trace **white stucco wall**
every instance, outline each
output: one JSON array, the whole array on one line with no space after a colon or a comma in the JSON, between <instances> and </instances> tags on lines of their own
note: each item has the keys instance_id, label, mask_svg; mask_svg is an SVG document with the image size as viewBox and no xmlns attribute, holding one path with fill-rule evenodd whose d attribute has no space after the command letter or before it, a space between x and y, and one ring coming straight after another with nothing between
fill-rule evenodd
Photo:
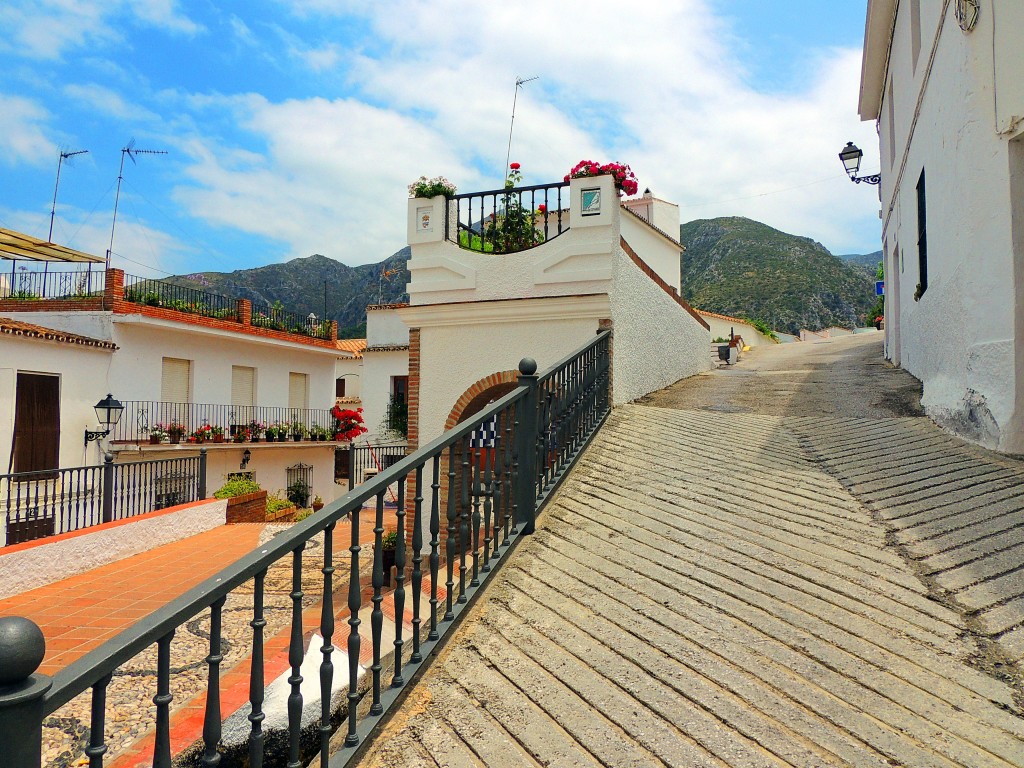
<instances>
[{"instance_id":1,"label":"white stucco wall","mask_svg":"<svg viewBox=\"0 0 1024 768\"><path fill-rule=\"evenodd\" d=\"M400 345L406 345L409 341L409 330L397 313L397 307L381 307L367 309L367 345L371 347L377 346Z\"/></svg>"},{"instance_id":2,"label":"white stucco wall","mask_svg":"<svg viewBox=\"0 0 1024 768\"><path fill-rule=\"evenodd\" d=\"M914 68L909 4L899 4L889 68L890 81L884 85L880 112L881 192L886 278L886 355L919 378L924 386L923 404L930 417L962 436L998 450L1024 452L1024 415L1022 409L1020 314L1022 279L1014 270L1011 195L1014 173L1019 187L1023 162L1013 171L1012 132L1000 133L1011 122L1000 107L1000 121L993 116L993 102L1007 95L1009 111L1023 110L1019 73L1024 70L1021 25L1012 22L1024 16L1019 3L998 2L997 33L993 29L993 15L985 5L976 29L967 35L959 29L950 6L942 19L942 4L921 3L921 50ZM918 301L914 296L919 280L916 187L922 168L926 170L928 265L928 288ZM998 93L994 95L993 38L996 42ZM927 65L941 18L941 27L932 68ZM891 82L893 122L889 121Z\"/></svg>"},{"instance_id":3,"label":"white stucco wall","mask_svg":"<svg viewBox=\"0 0 1024 768\"><path fill-rule=\"evenodd\" d=\"M48 584L131 556L223 525L225 521L227 500L208 500L177 510L120 522L114 525L68 537L47 541L14 552L0 549L0 599Z\"/></svg>"},{"instance_id":4,"label":"white stucco wall","mask_svg":"<svg viewBox=\"0 0 1024 768\"><path fill-rule=\"evenodd\" d=\"M84 442L84 430L98 428L94 407L109 392L110 380L108 376L114 351L4 334L0 336L0 473L6 473L10 464L15 412L16 382L18 371L60 375L60 403L61 423L59 461L61 466L79 466L99 457L99 450L94 442L87 451Z\"/></svg>"},{"instance_id":5,"label":"white stucco wall","mask_svg":"<svg viewBox=\"0 0 1024 768\"><path fill-rule=\"evenodd\" d=\"M410 238L412 257L408 263L410 282L407 287L412 305L525 298L607 292L611 275L610 247L619 240L620 214L612 176L602 176L589 179L573 179L570 183L570 198L575 202L584 187L601 187L603 200L601 215L583 217L577 213L576 206L570 214L570 229L556 238L524 252L497 255L466 250L444 240L443 231L436 228L430 233L415 233ZM410 229L419 209L423 206L423 200L409 200ZM434 217L443 222L443 208ZM443 205L443 198L438 198L437 206Z\"/></svg>"},{"instance_id":6,"label":"white stucco wall","mask_svg":"<svg viewBox=\"0 0 1024 768\"><path fill-rule=\"evenodd\" d=\"M379 428L385 417L391 391L392 377L399 376L408 376L408 350L380 351L368 351L364 355L361 390L364 424L369 431L365 437L371 440L381 437Z\"/></svg>"},{"instance_id":7,"label":"white stucco wall","mask_svg":"<svg viewBox=\"0 0 1024 768\"><path fill-rule=\"evenodd\" d=\"M679 291L681 287L681 247L670 242L663 236L640 221L629 215L624 215L621 220L621 234L626 241L665 282ZM676 221L675 230L678 236L680 222Z\"/></svg>"},{"instance_id":8,"label":"white stucco wall","mask_svg":"<svg viewBox=\"0 0 1024 768\"><path fill-rule=\"evenodd\" d=\"M363 364L363 358L340 358L336 361L335 368L335 377L340 378L344 377L346 384L345 397L360 397L361 393Z\"/></svg>"},{"instance_id":9,"label":"white stucco wall","mask_svg":"<svg viewBox=\"0 0 1024 768\"><path fill-rule=\"evenodd\" d=\"M475 322L471 316L454 316L443 308L417 310L411 307L410 325L421 327L421 365L419 443L424 444L440 434L451 411L462 394L477 381L493 373L517 369L521 358L528 357L535 359L541 372L590 340L597 332L599 319L609 317L610 309L606 299L594 297L584 309L570 299L542 299L531 301L509 301L488 307L489 318L483 322Z\"/></svg>"},{"instance_id":10,"label":"white stucco wall","mask_svg":"<svg viewBox=\"0 0 1024 768\"><path fill-rule=\"evenodd\" d=\"M727 320L703 312L697 311L710 327L710 335L712 339L719 338L729 338L731 331L742 337L745 344L752 347L777 343L762 334L751 325L739 319Z\"/></svg>"},{"instance_id":11,"label":"white stucco wall","mask_svg":"<svg viewBox=\"0 0 1024 768\"><path fill-rule=\"evenodd\" d=\"M711 334L705 328L626 256L618 248L615 255L614 286L609 298L614 325L613 384L615 404L625 403L710 368L709 349Z\"/></svg>"}]
</instances>

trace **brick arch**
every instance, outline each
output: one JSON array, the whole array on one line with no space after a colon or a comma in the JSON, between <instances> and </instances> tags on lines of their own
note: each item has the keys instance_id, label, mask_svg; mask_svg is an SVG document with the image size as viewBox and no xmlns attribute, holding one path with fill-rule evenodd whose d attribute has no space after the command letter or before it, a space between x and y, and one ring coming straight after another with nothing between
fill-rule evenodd
<instances>
[{"instance_id":1,"label":"brick arch","mask_svg":"<svg viewBox=\"0 0 1024 768\"><path fill-rule=\"evenodd\" d=\"M444 428L446 432L459 423L465 418L482 409L492 397L496 390L500 390L500 395L504 395L518 384L519 370L508 370L490 374L474 383L459 397L446 420Z\"/></svg>"}]
</instances>

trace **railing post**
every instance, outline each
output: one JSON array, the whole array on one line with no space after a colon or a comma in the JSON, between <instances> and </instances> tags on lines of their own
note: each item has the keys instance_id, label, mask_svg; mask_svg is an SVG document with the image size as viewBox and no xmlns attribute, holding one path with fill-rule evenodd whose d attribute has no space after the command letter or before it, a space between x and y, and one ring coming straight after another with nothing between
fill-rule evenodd
<instances>
[{"instance_id":1,"label":"railing post","mask_svg":"<svg viewBox=\"0 0 1024 768\"><path fill-rule=\"evenodd\" d=\"M39 627L27 618L13 617L0 617L0 744L3 750L3 763L6 768L39 768L41 764L43 707L43 697L52 685L51 678L36 672L45 655L45 640Z\"/></svg>"},{"instance_id":2,"label":"railing post","mask_svg":"<svg viewBox=\"0 0 1024 768\"><path fill-rule=\"evenodd\" d=\"M537 393L537 362L531 358L523 358L519 365L520 374L518 380L519 385L527 387L527 393L520 403L522 411L516 436L519 461L517 483L517 522L523 534L533 534L535 526L537 496L536 471L535 462L538 431L537 414L538 410Z\"/></svg>"},{"instance_id":3,"label":"railing post","mask_svg":"<svg viewBox=\"0 0 1024 768\"><path fill-rule=\"evenodd\" d=\"M356 459L356 447L354 441L349 444L350 445L348 453L348 484L349 490L354 489L355 485Z\"/></svg>"},{"instance_id":4,"label":"railing post","mask_svg":"<svg viewBox=\"0 0 1024 768\"><path fill-rule=\"evenodd\" d=\"M206 499L207 495L207 449L204 447L200 449L199 462L199 475L198 500Z\"/></svg>"},{"instance_id":5,"label":"railing post","mask_svg":"<svg viewBox=\"0 0 1024 768\"><path fill-rule=\"evenodd\" d=\"M103 485L102 496L102 522L107 523L113 520L114 459L113 453L107 451L104 455L104 460L102 481Z\"/></svg>"}]
</instances>

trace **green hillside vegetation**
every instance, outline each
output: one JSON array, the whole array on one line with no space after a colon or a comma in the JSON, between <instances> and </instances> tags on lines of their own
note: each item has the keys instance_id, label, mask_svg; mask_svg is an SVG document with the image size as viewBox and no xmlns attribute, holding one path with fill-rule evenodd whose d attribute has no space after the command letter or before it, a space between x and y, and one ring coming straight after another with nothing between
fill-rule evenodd
<instances>
[{"instance_id":1,"label":"green hillside vegetation","mask_svg":"<svg viewBox=\"0 0 1024 768\"><path fill-rule=\"evenodd\" d=\"M680 226L681 241L687 249L682 258L682 296L695 307L724 314L763 320L776 330L797 334L800 329L819 330L833 325L848 327L869 324L867 316L873 304L873 274L848 264L811 239L784 233L758 222L740 216L692 221Z\"/></svg>"},{"instance_id":2,"label":"green hillside vegetation","mask_svg":"<svg viewBox=\"0 0 1024 768\"><path fill-rule=\"evenodd\" d=\"M326 319L338 321L340 338L365 338L366 306L378 303L394 303L406 299L405 292L409 277L406 266L411 250L406 246L382 262L353 267L319 254L282 263L228 273L208 272L171 278L169 282L212 293L251 300L255 308L265 307L279 300L286 310L304 317L312 313L323 319L325 304L325 281L327 285L326 302ZM398 270L382 283L379 278L383 270Z\"/></svg>"}]
</instances>

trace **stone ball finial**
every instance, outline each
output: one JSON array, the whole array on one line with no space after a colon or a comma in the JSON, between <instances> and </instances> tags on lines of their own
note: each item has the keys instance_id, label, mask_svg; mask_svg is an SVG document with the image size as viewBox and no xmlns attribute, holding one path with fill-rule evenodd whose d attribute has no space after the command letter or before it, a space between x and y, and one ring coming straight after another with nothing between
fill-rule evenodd
<instances>
[{"instance_id":1,"label":"stone ball finial","mask_svg":"<svg viewBox=\"0 0 1024 768\"><path fill-rule=\"evenodd\" d=\"M0 686L14 685L22 682L30 677L39 667L45 655L45 638L40 628L32 621L26 618L14 616L0 617Z\"/></svg>"},{"instance_id":2,"label":"stone ball finial","mask_svg":"<svg viewBox=\"0 0 1024 768\"><path fill-rule=\"evenodd\" d=\"M522 359L519 364L519 372L524 375L530 376L535 374L537 370L537 363L533 358L527 357Z\"/></svg>"}]
</instances>

